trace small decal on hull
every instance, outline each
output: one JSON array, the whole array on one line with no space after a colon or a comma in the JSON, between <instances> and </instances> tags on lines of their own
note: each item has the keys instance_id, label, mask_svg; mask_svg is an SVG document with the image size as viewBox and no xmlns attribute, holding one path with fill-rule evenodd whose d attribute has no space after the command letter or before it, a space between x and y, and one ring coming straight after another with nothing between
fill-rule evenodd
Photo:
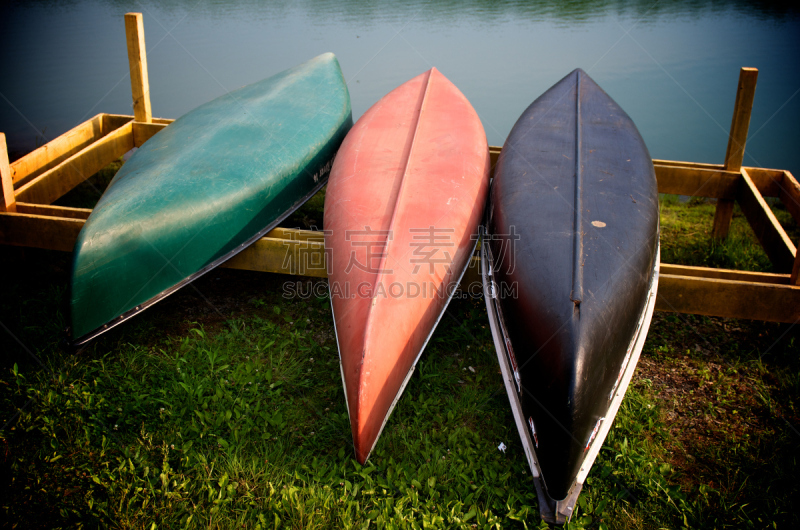
<instances>
[{"instance_id":1,"label":"small decal on hull","mask_svg":"<svg viewBox=\"0 0 800 530\"><path fill-rule=\"evenodd\" d=\"M335 157L329 160L314 174L312 175L313 181L316 183L320 181L318 180L331 170L333 162Z\"/></svg>"}]
</instances>

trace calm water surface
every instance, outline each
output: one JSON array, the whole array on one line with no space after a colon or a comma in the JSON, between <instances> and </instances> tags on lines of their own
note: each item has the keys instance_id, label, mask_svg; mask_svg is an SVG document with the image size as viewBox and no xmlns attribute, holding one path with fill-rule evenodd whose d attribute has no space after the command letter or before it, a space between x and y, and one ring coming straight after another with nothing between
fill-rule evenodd
<instances>
[{"instance_id":1,"label":"calm water surface","mask_svg":"<svg viewBox=\"0 0 800 530\"><path fill-rule=\"evenodd\" d=\"M221 0L124 1L118 0L4 2L0 8L0 131L6 132L12 157L58 135L99 112L132 114L123 15L134 10L144 13L152 107L155 116L174 118L227 91L261 79L329 50L337 54L349 86L356 119L386 92L435 65L466 94L482 119L490 144L501 145L517 117L535 98L577 66L587 71L635 120L654 158L720 163L724 157L740 66L754 66L760 70L745 164L789 169L800 177L800 10L781 3L674 1L416 1L351 1L305 0L268 2Z\"/></svg>"}]
</instances>

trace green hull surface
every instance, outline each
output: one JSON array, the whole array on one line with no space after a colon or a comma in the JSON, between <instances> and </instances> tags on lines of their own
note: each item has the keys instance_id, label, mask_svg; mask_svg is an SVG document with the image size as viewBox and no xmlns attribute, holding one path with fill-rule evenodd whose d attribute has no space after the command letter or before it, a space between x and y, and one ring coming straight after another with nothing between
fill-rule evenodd
<instances>
[{"instance_id":1,"label":"green hull surface","mask_svg":"<svg viewBox=\"0 0 800 530\"><path fill-rule=\"evenodd\" d=\"M326 183L333 157L352 123L349 94L337 60L333 54L325 54L275 76L224 95L184 115L146 142L122 167L91 214L79 236L74 250L71 286L71 320L74 345L83 343L139 312L246 248L307 200Z\"/></svg>"}]
</instances>

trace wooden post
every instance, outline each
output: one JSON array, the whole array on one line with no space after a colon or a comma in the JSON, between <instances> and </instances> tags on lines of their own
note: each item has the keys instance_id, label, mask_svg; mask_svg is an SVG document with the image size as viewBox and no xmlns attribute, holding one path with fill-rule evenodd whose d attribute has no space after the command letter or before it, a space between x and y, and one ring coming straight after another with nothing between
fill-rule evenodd
<instances>
[{"instance_id":1,"label":"wooden post","mask_svg":"<svg viewBox=\"0 0 800 530\"><path fill-rule=\"evenodd\" d=\"M756 68L741 67L734 110L725 160L724 169L728 171L739 171L742 165L755 91L758 72ZM728 234L735 204L733 200L720 200L717 203L712 233L712 237L719 239L725 239Z\"/></svg>"},{"instance_id":2,"label":"wooden post","mask_svg":"<svg viewBox=\"0 0 800 530\"><path fill-rule=\"evenodd\" d=\"M800 239L798 243L794 262L790 279L790 285L800 286Z\"/></svg>"},{"instance_id":3,"label":"wooden post","mask_svg":"<svg viewBox=\"0 0 800 530\"><path fill-rule=\"evenodd\" d=\"M152 115L150 99L148 74L142 15L141 13L126 13L125 18L125 24L133 102L135 121L142 122L152 122Z\"/></svg>"},{"instance_id":4,"label":"wooden post","mask_svg":"<svg viewBox=\"0 0 800 530\"><path fill-rule=\"evenodd\" d=\"M2 194L0 202L0 211L5 212L16 212L16 202L10 166L8 157L6 140L4 133L0 133L0 180L2 185L0 191Z\"/></svg>"}]
</instances>

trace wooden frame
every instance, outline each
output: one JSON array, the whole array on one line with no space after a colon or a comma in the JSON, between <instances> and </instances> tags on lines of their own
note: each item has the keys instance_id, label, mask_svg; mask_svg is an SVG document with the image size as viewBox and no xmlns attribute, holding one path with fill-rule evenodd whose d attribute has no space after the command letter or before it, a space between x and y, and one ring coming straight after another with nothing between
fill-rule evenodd
<instances>
[{"instance_id":1,"label":"wooden frame","mask_svg":"<svg viewBox=\"0 0 800 530\"><path fill-rule=\"evenodd\" d=\"M662 264L656 310L792 323L800 320L800 255L765 201L765 197L777 197L800 224L800 185L789 171L741 166L758 72L753 68L742 68L740 75L729 142L724 164L717 165L661 160L653 160L660 193L716 198L717 204L712 235L717 238L727 237L734 204L738 203L778 273L764 273ZM93 174L135 147L139 147L174 120L151 118L142 16L133 12L125 17L135 116L99 114L9 165L4 135L0 132L0 244L42 248L70 252L83 225L91 212L87 209L52 206L53 202ZM318 232L277 228L221 267L324 278L327 265L323 234ZM474 257L461 286L480 282L479 259ZM490 147L493 168L501 151L500 147ZM480 292L469 287L469 294Z\"/></svg>"}]
</instances>

